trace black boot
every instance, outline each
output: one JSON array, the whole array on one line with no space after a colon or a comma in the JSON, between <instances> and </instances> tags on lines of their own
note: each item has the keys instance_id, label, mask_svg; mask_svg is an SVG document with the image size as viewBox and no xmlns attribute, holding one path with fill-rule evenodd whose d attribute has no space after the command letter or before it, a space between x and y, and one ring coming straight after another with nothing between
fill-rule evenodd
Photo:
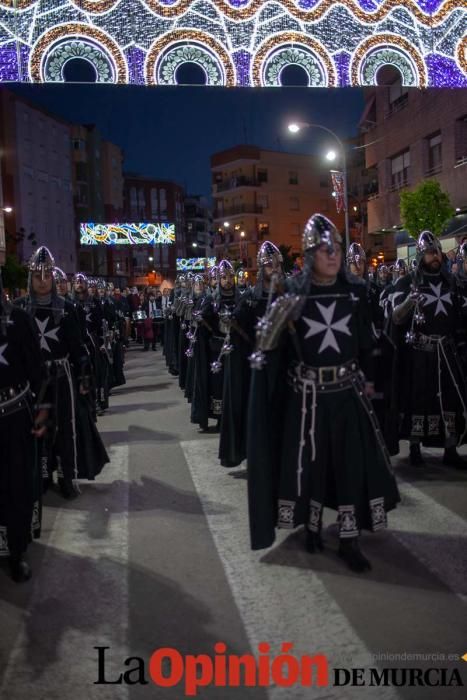
<instances>
[{"instance_id":1,"label":"black boot","mask_svg":"<svg viewBox=\"0 0 467 700\"><path fill-rule=\"evenodd\" d=\"M61 494L64 498L68 500L72 500L78 497L79 493L75 488L71 480L59 477L58 480L58 484Z\"/></svg>"},{"instance_id":2,"label":"black boot","mask_svg":"<svg viewBox=\"0 0 467 700\"><path fill-rule=\"evenodd\" d=\"M9 559L10 574L12 579L17 583L25 582L29 580L32 576L32 572L30 567L27 562L23 559L22 555L11 555Z\"/></svg>"},{"instance_id":3,"label":"black boot","mask_svg":"<svg viewBox=\"0 0 467 700\"><path fill-rule=\"evenodd\" d=\"M306 536L305 539L305 546L306 550L310 553L322 552L324 549L324 543L322 538L321 531L317 532L313 532L306 528L305 529Z\"/></svg>"},{"instance_id":4,"label":"black boot","mask_svg":"<svg viewBox=\"0 0 467 700\"><path fill-rule=\"evenodd\" d=\"M420 446L417 442L410 445L410 462L412 466L420 466L425 464L424 460L421 453Z\"/></svg>"},{"instance_id":5,"label":"black boot","mask_svg":"<svg viewBox=\"0 0 467 700\"><path fill-rule=\"evenodd\" d=\"M443 464L449 466L462 470L467 470L467 463L461 457L458 453L455 446L450 446L452 447L445 448L443 459Z\"/></svg>"},{"instance_id":6,"label":"black boot","mask_svg":"<svg viewBox=\"0 0 467 700\"><path fill-rule=\"evenodd\" d=\"M341 539L338 552L339 556L345 561L350 569L356 572L361 573L372 568L369 560L365 557L360 549L359 545L358 536L346 539Z\"/></svg>"}]
</instances>

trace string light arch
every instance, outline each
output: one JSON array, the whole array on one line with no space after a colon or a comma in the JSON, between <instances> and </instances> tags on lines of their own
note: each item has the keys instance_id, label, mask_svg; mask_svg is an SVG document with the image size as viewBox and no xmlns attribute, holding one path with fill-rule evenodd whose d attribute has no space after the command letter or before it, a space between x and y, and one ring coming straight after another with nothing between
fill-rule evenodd
<instances>
[{"instance_id":1,"label":"string light arch","mask_svg":"<svg viewBox=\"0 0 467 700\"><path fill-rule=\"evenodd\" d=\"M410 84L434 87L465 87L467 80L466 34L467 6L455 0L276 0L0 0L0 81L64 80L63 66L74 51L93 64L99 82L163 85L177 83L177 68L185 62L195 63L203 70L207 85L268 86L279 85L285 65L299 65L305 70L309 87L365 85L374 80L380 65L395 65Z\"/></svg>"},{"instance_id":2,"label":"string light arch","mask_svg":"<svg viewBox=\"0 0 467 700\"><path fill-rule=\"evenodd\" d=\"M145 73L146 83L150 85L177 85L176 72L181 65L188 63L194 63L202 68L205 74L207 85L230 86L235 85L235 69L228 52L216 39L206 33L190 30L177 30L164 35L155 41L148 52L145 64Z\"/></svg>"},{"instance_id":3,"label":"string light arch","mask_svg":"<svg viewBox=\"0 0 467 700\"><path fill-rule=\"evenodd\" d=\"M281 85L280 78L282 70L288 65L299 65L307 72L309 87L335 87L337 83L335 66L330 55L322 44L315 38L295 32L283 32L269 38L260 45L253 59L251 77L252 84L257 87L268 87Z\"/></svg>"},{"instance_id":4,"label":"string light arch","mask_svg":"<svg viewBox=\"0 0 467 700\"><path fill-rule=\"evenodd\" d=\"M420 53L410 42L395 34L381 34L367 38L357 47L351 60L350 71L352 85L368 86L377 84L377 74L380 68L386 65L391 65L398 69L402 77L402 85L423 88L427 87L428 79L426 66Z\"/></svg>"},{"instance_id":5,"label":"string light arch","mask_svg":"<svg viewBox=\"0 0 467 700\"><path fill-rule=\"evenodd\" d=\"M63 83L63 71L67 62L73 58L83 58L93 65L97 76L97 82L128 83L128 68L124 57L119 47L107 33L93 26L77 23L71 23L56 27L44 33L37 41L31 51L29 63L29 74L31 82L58 82L60 77Z\"/></svg>"}]
</instances>

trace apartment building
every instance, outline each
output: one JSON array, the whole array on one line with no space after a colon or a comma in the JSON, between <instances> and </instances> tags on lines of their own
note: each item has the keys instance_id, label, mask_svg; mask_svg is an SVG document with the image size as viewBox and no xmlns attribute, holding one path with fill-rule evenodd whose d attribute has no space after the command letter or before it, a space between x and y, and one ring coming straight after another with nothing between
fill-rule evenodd
<instances>
[{"instance_id":1,"label":"apartment building","mask_svg":"<svg viewBox=\"0 0 467 700\"><path fill-rule=\"evenodd\" d=\"M315 157L262 149L251 145L239 145L211 156L212 191L215 207L213 218L213 226L216 233L215 252L218 259L225 258L240 262L251 271L256 270L256 256L259 247L264 240L269 240L278 245L290 246L292 252L301 252L301 236L306 221L314 213L319 211L332 219L340 230L344 229L344 213L337 214L333 197L329 167Z\"/></svg>"},{"instance_id":2,"label":"apartment building","mask_svg":"<svg viewBox=\"0 0 467 700\"><path fill-rule=\"evenodd\" d=\"M426 90L410 89L401 85L400 77L393 74L392 82L386 78L386 86L366 89L366 104L361 124L364 135L366 166L373 175L375 186L368 199L368 236L367 247L384 252L386 259L394 259L396 246L406 234L398 232L401 226L399 203L401 191L406 188L414 188L425 179L434 178L448 194L459 218L459 227L454 220L450 225L451 230L462 227L461 214L467 210L467 90L457 89L438 89Z\"/></svg>"}]
</instances>

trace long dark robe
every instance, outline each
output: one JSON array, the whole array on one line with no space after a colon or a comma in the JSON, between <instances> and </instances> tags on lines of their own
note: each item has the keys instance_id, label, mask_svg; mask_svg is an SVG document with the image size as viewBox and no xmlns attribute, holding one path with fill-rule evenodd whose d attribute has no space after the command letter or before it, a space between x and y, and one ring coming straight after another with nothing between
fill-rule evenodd
<instances>
[{"instance_id":1,"label":"long dark robe","mask_svg":"<svg viewBox=\"0 0 467 700\"><path fill-rule=\"evenodd\" d=\"M251 543L253 549L268 547L275 541L275 527L291 528L304 524L315 526L324 506L339 510L340 537L357 536L361 527L375 530L386 525L386 514L400 499L379 426L370 403L364 396L363 380L355 371L348 383L336 384L332 392L323 392L316 377L314 393L311 382L296 381L304 367L316 376L317 369L359 362L371 378L371 352L372 344L367 298L364 286L352 283L343 275L330 287L311 287L302 295L302 311L294 324L296 336L284 331L279 348L267 354L267 366L261 370L253 370L249 406L248 441L248 487Z\"/></svg>"},{"instance_id":2,"label":"long dark robe","mask_svg":"<svg viewBox=\"0 0 467 700\"><path fill-rule=\"evenodd\" d=\"M39 445L32 434L34 405L40 395L42 385L45 380L45 370L41 356L39 342L28 316L22 309L12 308L8 324L4 329L0 324L0 393L12 387L30 385L30 392L22 402L15 407L15 412L8 415L0 414L0 556L11 554L17 556L22 554L33 537L39 537L41 522L41 476L38 457ZM0 314L2 314L2 304L0 300Z\"/></svg>"}]
</instances>

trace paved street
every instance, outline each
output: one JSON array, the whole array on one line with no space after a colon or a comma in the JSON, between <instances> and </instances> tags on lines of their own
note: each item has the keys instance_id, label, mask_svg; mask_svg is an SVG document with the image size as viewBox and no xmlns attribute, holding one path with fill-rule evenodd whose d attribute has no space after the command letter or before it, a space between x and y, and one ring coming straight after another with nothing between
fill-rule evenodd
<instances>
[{"instance_id":1,"label":"paved street","mask_svg":"<svg viewBox=\"0 0 467 700\"><path fill-rule=\"evenodd\" d=\"M28 550L34 574L32 582L18 587L7 578L4 562L0 571L0 662L3 674L0 686L1 700L53 700L66 697L71 700L183 699L182 686L164 690L151 685L93 685L97 678L97 646L108 646L108 681L126 669L123 662L129 655L148 659L154 648L174 647L184 654L212 653L215 642L224 641L230 654L257 653L258 642L267 641L278 654L281 642L293 642L293 655L327 653L331 667L460 668L467 686L467 662L438 660L439 654L463 655L467 650L467 474L441 467L441 451L430 450L432 459L428 469L415 471L402 457L396 465L403 500L396 512L390 514L390 530L376 535L364 534L362 547L373 563L373 571L363 576L351 574L336 556L335 514L326 513L326 551L313 557L303 549L303 532L283 531L272 549L254 553L249 550L245 469L224 470L217 461L218 435L201 435L189 421L189 409L175 379L167 373L161 354L130 349L126 367L127 385L112 392L110 411L98 423L113 461L95 483L82 482L80 499L67 503L53 492L45 496L43 537ZM305 698L325 700L364 698L383 700L433 700L466 698L466 688L354 687L307 689L297 688L202 688L197 696L208 700ZM378 659L377 654L436 655L434 659Z\"/></svg>"}]
</instances>

